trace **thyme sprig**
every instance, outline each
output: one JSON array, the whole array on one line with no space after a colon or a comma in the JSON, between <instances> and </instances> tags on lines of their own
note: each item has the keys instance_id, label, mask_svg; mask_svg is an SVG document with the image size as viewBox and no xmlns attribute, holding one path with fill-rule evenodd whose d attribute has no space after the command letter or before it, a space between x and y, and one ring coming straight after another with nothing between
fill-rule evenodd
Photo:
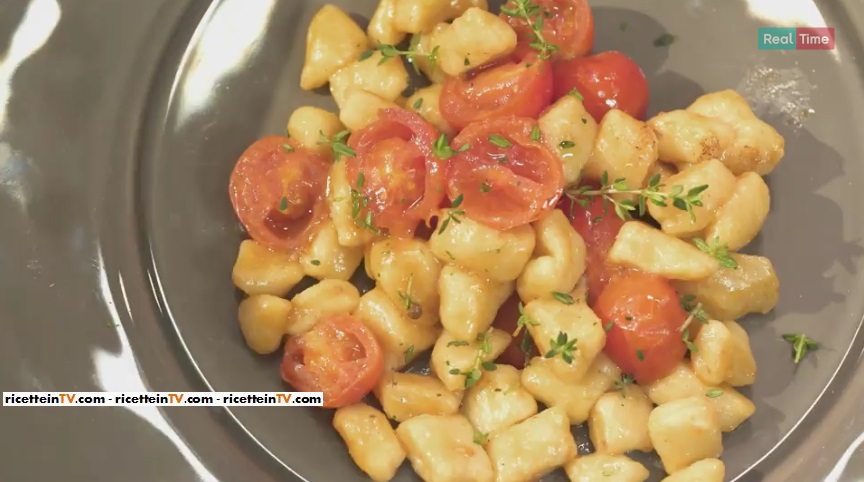
<instances>
[{"instance_id":1,"label":"thyme sprig","mask_svg":"<svg viewBox=\"0 0 864 482\"><path fill-rule=\"evenodd\" d=\"M343 130L335 134L332 138L328 138L322 131L319 131L319 140L317 144L322 145L326 144L330 146L334 161L338 161L343 157L356 157L356 152L348 145L346 141L351 132L347 130Z\"/></svg>"},{"instance_id":2,"label":"thyme sprig","mask_svg":"<svg viewBox=\"0 0 864 482\"><path fill-rule=\"evenodd\" d=\"M700 185L687 190L682 185L675 185L667 190L663 190L666 186L661 180L660 173L656 174L650 178L647 187L640 189L631 189L624 178L617 178L610 182L608 172L604 170L600 180L601 186L596 189L591 186L570 186L565 191L566 195L586 208L590 205L591 199L598 196L602 198L604 204L612 204L617 215L622 219L627 220L631 219L634 212L641 216L646 215L648 203L665 208L669 203L676 208L689 213L691 218L695 221L694 207L702 206L701 194L707 189L709 185ZM620 200L615 197L616 194L634 194L637 199L626 199Z\"/></svg>"},{"instance_id":3,"label":"thyme sprig","mask_svg":"<svg viewBox=\"0 0 864 482\"><path fill-rule=\"evenodd\" d=\"M492 350L490 337L491 337L491 329L479 335L477 340L480 344L476 357L472 366L465 370L460 370L456 368L449 369L449 373L453 375L461 375L465 376L464 388L470 388L478 382L482 375L482 371L496 371L497 365L492 361L484 359L490 355Z\"/></svg>"},{"instance_id":4,"label":"thyme sprig","mask_svg":"<svg viewBox=\"0 0 864 482\"><path fill-rule=\"evenodd\" d=\"M501 12L510 17L524 20L532 31L533 37L529 46L539 52L539 58L544 59L550 59L553 53L559 50L558 46L549 42L544 38L543 33L544 19L552 13L530 0L513 0L510 4L513 7L501 6Z\"/></svg>"},{"instance_id":5,"label":"thyme sprig","mask_svg":"<svg viewBox=\"0 0 864 482\"><path fill-rule=\"evenodd\" d=\"M374 225L372 211L368 209L369 199L363 192L365 181L365 176L363 172L360 172L355 183L355 187L351 188L352 217L356 225L362 228L367 229L377 235L381 234L380 230ZM363 210L367 210L364 217Z\"/></svg>"},{"instance_id":6,"label":"thyme sprig","mask_svg":"<svg viewBox=\"0 0 864 482\"><path fill-rule=\"evenodd\" d=\"M793 359L796 366L809 353L819 349L819 343L802 333L790 333L782 335L782 338L792 346L793 350Z\"/></svg>"},{"instance_id":7,"label":"thyme sprig","mask_svg":"<svg viewBox=\"0 0 864 482\"><path fill-rule=\"evenodd\" d=\"M461 216L465 216L465 211L459 208L464 200L463 195L459 194L453 201L450 210L448 208L446 218L442 222L438 232L439 236L444 233L452 221L455 224L462 224Z\"/></svg>"},{"instance_id":8,"label":"thyme sprig","mask_svg":"<svg viewBox=\"0 0 864 482\"><path fill-rule=\"evenodd\" d=\"M360 62L373 56L374 50L380 51L382 57L378 63L379 66L394 58L405 57L412 65L415 71L419 72L416 62L417 57L424 58L434 66L439 60L439 46L435 46L429 53L423 53L418 50L419 44L419 40L416 42L412 42L408 50L402 50L391 44L385 44L378 42L375 49L363 52L359 58ZM418 40L420 36L416 36Z\"/></svg>"},{"instance_id":9,"label":"thyme sprig","mask_svg":"<svg viewBox=\"0 0 864 482\"><path fill-rule=\"evenodd\" d=\"M738 269L738 262L732 257L729 251L728 245L721 243L719 237L715 237L710 243L701 238L693 238L693 244L702 251L716 259L721 266L732 269Z\"/></svg>"},{"instance_id":10,"label":"thyme sprig","mask_svg":"<svg viewBox=\"0 0 864 482\"><path fill-rule=\"evenodd\" d=\"M558 355L568 364L572 364L573 360L573 353L578 347L576 346L577 338L570 339L567 333L559 331L559 333L556 339L550 339L550 350L543 356L548 359L553 358Z\"/></svg>"}]
</instances>

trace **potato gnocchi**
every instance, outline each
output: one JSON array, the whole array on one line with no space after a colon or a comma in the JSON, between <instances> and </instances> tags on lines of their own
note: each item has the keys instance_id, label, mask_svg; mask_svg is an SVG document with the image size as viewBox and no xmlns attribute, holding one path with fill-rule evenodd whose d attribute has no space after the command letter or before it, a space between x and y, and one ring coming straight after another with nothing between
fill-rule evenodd
<instances>
[{"instance_id":1,"label":"potato gnocchi","mask_svg":"<svg viewBox=\"0 0 864 482\"><path fill-rule=\"evenodd\" d=\"M288 117L285 136L268 136L254 143L239 159L228 184L233 208L250 237L240 243L231 281L245 295L238 307L238 329L252 353L267 355L284 348L281 378L296 391L323 392L322 407L336 409L332 422L358 469L375 482L391 481L406 461L425 482L536 482L557 469L572 481L645 482L649 470L627 454L655 451L669 481L723 481L722 434L734 431L756 413L755 404L737 389L757 383L757 365L743 315L769 313L779 302L778 277L768 257L738 253L758 236L770 212L770 190L765 178L784 156L784 140L772 126L757 118L745 99L732 89L705 94L684 109L660 113L644 122L649 87L636 63L617 51L594 54L589 67L576 66L593 46L592 32L562 33L560 25L584 26L589 8L545 9L546 2L511 0L492 12L486 0L380 0L364 33L347 12L327 4L311 20L299 86L306 91L328 86L335 110L302 105ZM580 454L571 428L585 424L594 453ZM795 363L812 347L805 335L797 335ZM429 79L426 87L412 87L410 70ZM614 68L627 68L631 75L604 75ZM598 70L585 82L581 68ZM561 0L578 7L585 0Z\"/></svg>"}]
</instances>

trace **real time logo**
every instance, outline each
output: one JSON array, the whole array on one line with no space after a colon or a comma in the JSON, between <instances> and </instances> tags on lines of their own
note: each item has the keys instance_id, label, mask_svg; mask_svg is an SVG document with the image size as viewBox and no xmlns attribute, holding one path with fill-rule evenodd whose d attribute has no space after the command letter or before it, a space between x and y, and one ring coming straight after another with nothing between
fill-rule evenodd
<instances>
[{"instance_id":1,"label":"real time logo","mask_svg":"<svg viewBox=\"0 0 864 482\"><path fill-rule=\"evenodd\" d=\"M761 50L833 50L835 47L835 33L833 27L819 28L795 28L774 27L770 28L758 28L758 48Z\"/></svg>"}]
</instances>

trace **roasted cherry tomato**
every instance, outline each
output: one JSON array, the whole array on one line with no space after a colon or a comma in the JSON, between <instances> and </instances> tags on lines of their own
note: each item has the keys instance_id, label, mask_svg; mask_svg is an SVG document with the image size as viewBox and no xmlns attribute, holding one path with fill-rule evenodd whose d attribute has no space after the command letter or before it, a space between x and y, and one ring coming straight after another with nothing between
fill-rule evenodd
<instances>
[{"instance_id":1,"label":"roasted cherry tomato","mask_svg":"<svg viewBox=\"0 0 864 482\"><path fill-rule=\"evenodd\" d=\"M229 195L236 214L248 233L254 240L271 249L301 255L302 249L309 244L323 221L327 219L329 212L326 202L326 188L330 165L326 158L303 149L286 137L270 136L256 141L238 159L229 181Z\"/></svg>"},{"instance_id":2,"label":"roasted cherry tomato","mask_svg":"<svg viewBox=\"0 0 864 482\"><path fill-rule=\"evenodd\" d=\"M281 367L281 374L284 381L299 391L323 392L324 407L337 408L358 402L376 386L383 375L384 365L381 348L371 331L356 318L349 315L340 315L320 320L311 331L288 339Z\"/></svg>"},{"instance_id":3,"label":"roasted cherry tomato","mask_svg":"<svg viewBox=\"0 0 864 482\"><path fill-rule=\"evenodd\" d=\"M530 356L536 356L537 352L536 347L530 339L526 342L527 330L523 329L511 342L502 354L497 358L496 362L511 365L521 370ZM518 294L514 294L499 308L493 326L512 335L517 328L518 320L520 316L519 309L520 299Z\"/></svg>"},{"instance_id":4,"label":"roasted cherry tomato","mask_svg":"<svg viewBox=\"0 0 864 482\"><path fill-rule=\"evenodd\" d=\"M587 57L557 62L554 67L555 100L576 89L583 97L583 104L592 117L599 122L610 109L618 109L637 119L644 119L646 113L649 97L648 83L642 71L636 63L626 55L616 51L609 51Z\"/></svg>"},{"instance_id":5,"label":"roasted cherry tomato","mask_svg":"<svg viewBox=\"0 0 864 482\"><path fill-rule=\"evenodd\" d=\"M457 151L469 146L466 150L450 158L447 170L447 193L451 201L462 200L458 207L470 218L493 228L506 230L535 221L544 213L554 208L562 193L564 181L561 161L541 142L532 139L532 132L539 132L535 119L516 117L507 117L482 121L468 125L453 141L451 147Z\"/></svg>"},{"instance_id":6,"label":"roasted cherry tomato","mask_svg":"<svg viewBox=\"0 0 864 482\"><path fill-rule=\"evenodd\" d=\"M630 374L638 383L650 383L670 374L684 357L687 350L680 330L688 315L681 306L678 295L667 279L653 275L633 272L614 278L601 293L594 310L604 324L613 323L607 334L605 352L624 372Z\"/></svg>"},{"instance_id":7,"label":"roasted cherry tomato","mask_svg":"<svg viewBox=\"0 0 864 482\"><path fill-rule=\"evenodd\" d=\"M355 151L356 157L345 159L348 182L358 194L356 217L371 229L384 230L393 237L412 237L420 221L428 221L437 210L444 197L443 188L443 170L438 159L432 153L432 147L437 135L435 129L418 115L406 110L393 108L379 111L379 120L360 130L350 137L349 144Z\"/></svg>"},{"instance_id":8,"label":"roasted cherry tomato","mask_svg":"<svg viewBox=\"0 0 864 482\"><path fill-rule=\"evenodd\" d=\"M611 206L605 206L600 197L594 197L586 208L567 197L560 203L560 207L571 220L572 225L585 241L587 254L586 258L587 296L589 305L593 306L601 292L613 277L627 271L627 269L608 262L608 253L615 241L617 235L624 222L621 218L617 216Z\"/></svg>"},{"instance_id":9,"label":"roasted cherry tomato","mask_svg":"<svg viewBox=\"0 0 864 482\"><path fill-rule=\"evenodd\" d=\"M552 58L563 58L567 59L586 55L590 53L593 47L594 39L594 24L593 15L588 4L587 0L535 0L531 3L540 7L539 12L530 16L532 23L537 21L538 15L542 16L543 21L542 36L545 41L557 47L552 53ZM502 9L502 15L514 29L518 36L518 44L515 52L517 56L524 56L536 50L530 45L536 42L536 37L531 27L524 18L513 14L519 11L514 1L510 0Z\"/></svg>"},{"instance_id":10,"label":"roasted cherry tomato","mask_svg":"<svg viewBox=\"0 0 864 482\"><path fill-rule=\"evenodd\" d=\"M478 68L471 72L466 78L450 77L443 84L439 105L442 115L450 125L459 130L471 123L482 120L510 116L536 117L550 104L552 93L552 73L550 61L538 60L536 53L525 58L521 63L507 62Z\"/></svg>"}]
</instances>

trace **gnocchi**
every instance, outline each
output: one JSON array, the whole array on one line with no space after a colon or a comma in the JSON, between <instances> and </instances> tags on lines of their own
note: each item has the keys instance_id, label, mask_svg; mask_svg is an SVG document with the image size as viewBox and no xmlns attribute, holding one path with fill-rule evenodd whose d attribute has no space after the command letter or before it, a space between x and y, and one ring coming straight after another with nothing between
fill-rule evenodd
<instances>
[{"instance_id":1,"label":"gnocchi","mask_svg":"<svg viewBox=\"0 0 864 482\"><path fill-rule=\"evenodd\" d=\"M485 436L493 435L538 413L538 405L532 395L521 386L519 370L509 365L496 365L496 369L485 373L479 382L467 390L463 403L463 413L477 430Z\"/></svg>"},{"instance_id":2,"label":"gnocchi","mask_svg":"<svg viewBox=\"0 0 864 482\"><path fill-rule=\"evenodd\" d=\"M435 482L492 482L497 480L493 471L492 462L483 447L475 442L475 432L469 421L462 415L421 415L401 423L396 430L397 434L404 447L413 468L424 481Z\"/></svg>"},{"instance_id":3,"label":"gnocchi","mask_svg":"<svg viewBox=\"0 0 864 482\"><path fill-rule=\"evenodd\" d=\"M334 427L346 443L350 455L356 464L375 482L387 482L395 477L396 471L405 459L406 455L397 437L386 416L379 411L363 403L359 403L337 409L334 415L333 422Z\"/></svg>"},{"instance_id":4,"label":"gnocchi","mask_svg":"<svg viewBox=\"0 0 864 482\"><path fill-rule=\"evenodd\" d=\"M650 439L667 473L673 474L686 468L691 464L703 459L719 457L723 449L719 424L716 413L703 395L674 401L654 408L649 417L648 422Z\"/></svg>"},{"instance_id":5,"label":"gnocchi","mask_svg":"<svg viewBox=\"0 0 864 482\"><path fill-rule=\"evenodd\" d=\"M571 481L645 482L649 470L624 454L655 451L670 482L724 480L722 433L733 431L755 414L756 404L735 388L756 384L757 368L749 335L736 320L750 313L768 313L779 301L779 279L769 258L738 253L758 236L772 207L769 184L764 178L784 157L785 141L773 127L758 119L742 95L730 90L704 94L684 109L660 113L643 123L647 91L624 92L617 76L581 76L569 59L591 50L577 39L559 46L572 9L552 8L542 2L510 2L491 12L487 0L380 0L364 32L346 11L325 4L310 21L299 85L306 91L328 86L338 112L305 105L290 113L286 135L263 137L243 153L230 177L231 204L250 238L240 243L231 279L244 296L237 309L239 331L251 351L264 356L282 350L280 376L296 391L323 392L322 407L336 409L332 423L358 469L375 481L392 481L406 459L424 482L535 482L560 467ZM586 424L593 453L580 455L570 426ZM408 68L427 78L429 86L414 86ZM381 410L362 402L372 393Z\"/></svg>"},{"instance_id":6,"label":"gnocchi","mask_svg":"<svg viewBox=\"0 0 864 482\"><path fill-rule=\"evenodd\" d=\"M249 295L267 294L275 296L284 296L303 278L303 268L300 262L293 260L291 256L285 254L272 251L253 240L244 240L240 245L238 256L232 271L232 280L235 286Z\"/></svg>"},{"instance_id":7,"label":"gnocchi","mask_svg":"<svg viewBox=\"0 0 864 482\"><path fill-rule=\"evenodd\" d=\"M596 453L585 456L577 457L565 465L566 474L571 482L594 482L600 480L607 482L643 482L647 480L650 474L644 466L622 455L617 456Z\"/></svg>"},{"instance_id":8,"label":"gnocchi","mask_svg":"<svg viewBox=\"0 0 864 482\"><path fill-rule=\"evenodd\" d=\"M536 243L534 253L517 280L516 287L521 300L528 302L541 298L551 297L555 293L568 293L572 290L585 271L586 255L586 248L584 240L573 228L562 211L556 210L531 225L535 232Z\"/></svg>"},{"instance_id":9,"label":"gnocchi","mask_svg":"<svg viewBox=\"0 0 864 482\"><path fill-rule=\"evenodd\" d=\"M563 409L554 407L545 410L520 423L503 430L492 437L487 446L488 453L493 465L496 482L519 482L536 480L554 469L562 466L577 454L576 443L571 433L568 418Z\"/></svg>"},{"instance_id":10,"label":"gnocchi","mask_svg":"<svg viewBox=\"0 0 864 482\"><path fill-rule=\"evenodd\" d=\"M324 5L312 19L308 31L306 41L306 55L300 78L300 87L305 90L312 90L326 85L331 75L344 66L358 59L367 48L368 42L365 33L344 11L332 5ZM330 32L340 32L335 36Z\"/></svg>"}]
</instances>

